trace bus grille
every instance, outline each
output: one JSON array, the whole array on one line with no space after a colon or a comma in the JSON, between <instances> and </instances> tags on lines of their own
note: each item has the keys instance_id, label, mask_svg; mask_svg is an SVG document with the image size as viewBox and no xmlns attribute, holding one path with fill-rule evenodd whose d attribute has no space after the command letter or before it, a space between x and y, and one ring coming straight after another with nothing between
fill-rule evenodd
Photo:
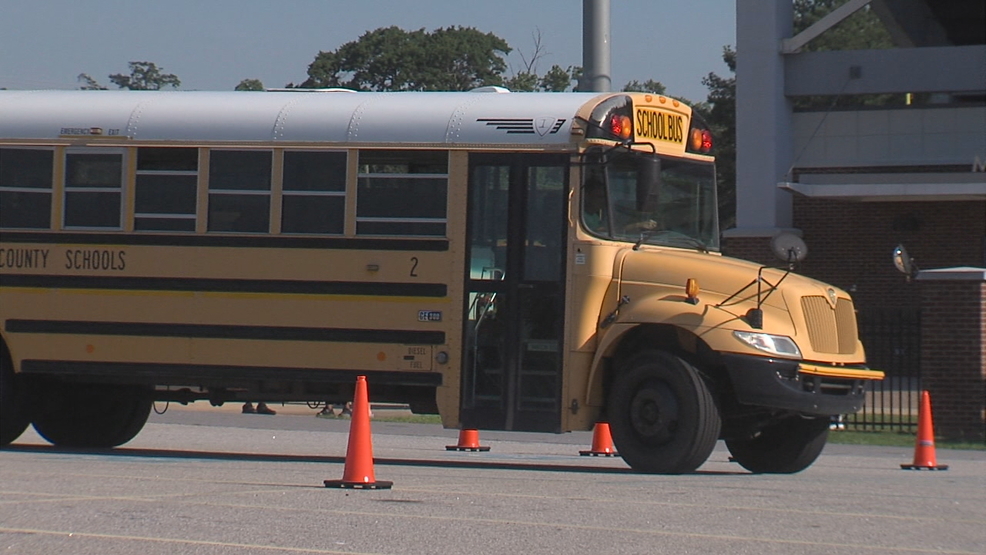
<instances>
[{"instance_id":1,"label":"bus grille","mask_svg":"<svg viewBox=\"0 0 986 555\"><path fill-rule=\"evenodd\" d=\"M806 296L801 299L802 307L806 322L810 343L815 352L826 353L851 354L855 352L858 335L853 303L850 299L839 298L834 311L824 296Z\"/></svg>"}]
</instances>

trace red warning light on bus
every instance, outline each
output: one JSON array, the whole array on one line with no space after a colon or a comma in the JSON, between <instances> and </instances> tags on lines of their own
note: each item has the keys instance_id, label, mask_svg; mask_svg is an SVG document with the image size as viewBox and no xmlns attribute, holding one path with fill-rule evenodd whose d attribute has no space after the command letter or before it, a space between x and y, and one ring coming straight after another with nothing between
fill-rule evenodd
<instances>
[{"instance_id":1,"label":"red warning light on bus","mask_svg":"<svg viewBox=\"0 0 986 555\"><path fill-rule=\"evenodd\" d=\"M691 131L691 150L704 153L711 151L713 144L713 140L711 132L706 129L693 128Z\"/></svg>"},{"instance_id":2,"label":"red warning light on bus","mask_svg":"<svg viewBox=\"0 0 986 555\"><path fill-rule=\"evenodd\" d=\"M610 119L610 130L612 134L623 140L629 139L632 133L632 123L630 118L625 115L613 114Z\"/></svg>"}]
</instances>

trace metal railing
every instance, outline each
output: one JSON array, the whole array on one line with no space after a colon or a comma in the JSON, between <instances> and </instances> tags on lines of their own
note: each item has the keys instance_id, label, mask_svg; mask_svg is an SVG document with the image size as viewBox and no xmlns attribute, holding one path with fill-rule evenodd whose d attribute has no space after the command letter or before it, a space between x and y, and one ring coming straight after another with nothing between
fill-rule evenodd
<instances>
[{"instance_id":1,"label":"metal railing","mask_svg":"<svg viewBox=\"0 0 986 555\"><path fill-rule=\"evenodd\" d=\"M861 312L858 316L859 335L866 351L868 366L886 372L885 380L868 383L866 401L863 410L846 418L845 423L848 429L863 431L912 431L916 430L921 382L921 326L919 309L884 309Z\"/></svg>"}]
</instances>

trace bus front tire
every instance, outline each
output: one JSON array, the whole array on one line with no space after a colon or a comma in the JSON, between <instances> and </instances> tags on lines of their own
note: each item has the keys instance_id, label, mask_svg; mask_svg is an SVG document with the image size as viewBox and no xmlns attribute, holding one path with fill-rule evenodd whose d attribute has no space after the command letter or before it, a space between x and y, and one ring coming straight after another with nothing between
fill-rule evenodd
<instances>
[{"instance_id":1,"label":"bus front tire","mask_svg":"<svg viewBox=\"0 0 986 555\"><path fill-rule=\"evenodd\" d=\"M826 418L815 418L807 419L795 415L763 429L755 438L726 440L726 445L734 461L753 473L766 473L787 474L800 472L812 464L820 454L827 441L830 420Z\"/></svg>"},{"instance_id":2,"label":"bus front tire","mask_svg":"<svg viewBox=\"0 0 986 555\"><path fill-rule=\"evenodd\" d=\"M26 429L30 422L23 400L23 387L19 387L18 378L15 374L7 357L5 348L0 354L0 447L6 446L18 438Z\"/></svg>"},{"instance_id":3,"label":"bus front tire","mask_svg":"<svg viewBox=\"0 0 986 555\"><path fill-rule=\"evenodd\" d=\"M608 417L615 446L628 465L638 472L658 474L678 474L692 472L705 462L713 450L721 428L721 420L715 400L694 366L679 357L660 351L647 351L634 356L623 366L623 370L616 378L608 398Z\"/></svg>"},{"instance_id":4,"label":"bus front tire","mask_svg":"<svg viewBox=\"0 0 986 555\"><path fill-rule=\"evenodd\" d=\"M38 434L54 445L63 447L106 448L119 446L133 439L147 421L153 402L148 390L132 386L60 385L50 387L44 394L51 397L46 404L47 409L38 413L32 423Z\"/></svg>"}]
</instances>

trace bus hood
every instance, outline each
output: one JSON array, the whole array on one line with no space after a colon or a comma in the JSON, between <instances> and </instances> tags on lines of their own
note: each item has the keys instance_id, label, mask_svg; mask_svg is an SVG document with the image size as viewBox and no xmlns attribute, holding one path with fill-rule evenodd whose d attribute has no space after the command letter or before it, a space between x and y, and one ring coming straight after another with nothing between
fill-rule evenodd
<instances>
[{"instance_id":1,"label":"bus hood","mask_svg":"<svg viewBox=\"0 0 986 555\"><path fill-rule=\"evenodd\" d=\"M619 311L619 323L667 323L686 329L708 340L722 332L731 337L733 331L757 331L789 337L796 341L806 359L857 362L864 360L855 319L855 309L848 293L831 285L781 269L763 267L754 263L713 254L687 251L679 249L650 247L638 250L625 249L616 258L614 271L620 296L629 299ZM696 298L689 299L685 291L688 279L696 280L699 288ZM750 309L762 309L762 322L759 326L749 317ZM720 350L733 350L735 340L720 340Z\"/></svg>"},{"instance_id":2,"label":"bus hood","mask_svg":"<svg viewBox=\"0 0 986 555\"><path fill-rule=\"evenodd\" d=\"M691 252L674 249L652 248L635 251L628 249L623 257L618 257L616 272L625 286L636 283L663 286L683 292L687 279L696 279L700 288L699 296L704 304L728 306L757 301L759 276L760 297L764 305L787 309L781 291L795 290L805 294L842 297L848 298L848 293L825 283L778 268L764 267L748 261L707 253ZM779 284L780 291L772 291L773 287Z\"/></svg>"}]
</instances>

